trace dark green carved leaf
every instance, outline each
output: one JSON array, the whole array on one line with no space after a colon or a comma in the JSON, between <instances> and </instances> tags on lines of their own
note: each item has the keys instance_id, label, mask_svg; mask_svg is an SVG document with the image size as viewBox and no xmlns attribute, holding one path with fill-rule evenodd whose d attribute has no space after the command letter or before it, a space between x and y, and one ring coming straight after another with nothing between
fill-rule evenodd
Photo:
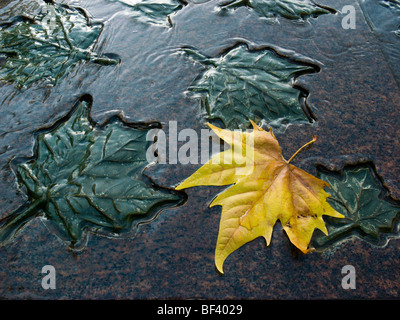
<instances>
[{"instance_id":1,"label":"dark green carved leaf","mask_svg":"<svg viewBox=\"0 0 400 320\"><path fill-rule=\"evenodd\" d=\"M399 14L400 12L400 1L398 0L381 0L379 3L383 6L384 6L390 9ZM393 32L395 33L395 34L400 37L400 31L399 29Z\"/></svg>"},{"instance_id":2,"label":"dark green carved leaf","mask_svg":"<svg viewBox=\"0 0 400 320\"><path fill-rule=\"evenodd\" d=\"M107 124L100 126L92 123L89 116L90 104L82 99L69 118L49 131L40 133L37 138L36 158L18 165L17 170L20 183L27 188L31 202L29 207L5 218L0 229L0 240L4 243L11 239L18 230L28 221L41 213L57 230L61 236L71 242L72 246L81 243L88 230L114 236L129 234L134 231L139 223L151 221L162 206L180 203L182 198L178 192L156 186L142 174L147 165L146 152L151 142L146 141L146 136L152 125L127 125L118 118L111 119Z\"/></svg>"},{"instance_id":3,"label":"dark green carved leaf","mask_svg":"<svg viewBox=\"0 0 400 320\"><path fill-rule=\"evenodd\" d=\"M316 67L280 56L273 49L266 49L251 51L244 45L239 45L230 50L219 58L209 58L192 49L184 49L185 53L194 60L201 63L206 69L189 88L190 96L201 99L201 112L208 121L217 120L221 121L227 129L247 128L249 124L249 119L256 121L264 120L271 126L278 127L283 124L291 123L312 122L313 116L305 101L307 95L306 91L294 86L293 81L300 75L316 72Z\"/></svg>"},{"instance_id":4,"label":"dark green carved leaf","mask_svg":"<svg viewBox=\"0 0 400 320\"><path fill-rule=\"evenodd\" d=\"M34 16L37 11L40 7L39 2L30 0L2 0L0 3L0 24L9 21L11 17L23 15L28 16Z\"/></svg>"},{"instance_id":5,"label":"dark green carved leaf","mask_svg":"<svg viewBox=\"0 0 400 320\"><path fill-rule=\"evenodd\" d=\"M309 0L231 0L233 1L226 2L220 5L220 8L224 11L244 6L252 9L260 16L267 19L279 17L283 17L292 20L303 20L309 17L316 17L320 15L336 12L332 9L330 9L320 6Z\"/></svg>"},{"instance_id":6,"label":"dark green carved leaf","mask_svg":"<svg viewBox=\"0 0 400 320\"><path fill-rule=\"evenodd\" d=\"M171 0L116 0L128 6L129 6L131 11L131 15L138 21L145 23L167 27L172 27L172 23L171 16L172 15L182 9L186 3L185 1Z\"/></svg>"},{"instance_id":7,"label":"dark green carved leaf","mask_svg":"<svg viewBox=\"0 0 400 320\"><path fill-rule=\"evenodd\" d=\"M343 214L346 218L340 219L328 217L324 218L328 231L328 237L320 233L313 238L312 245L318 250L322 250L342 241L356 237L360 238L376 245L382 245L386 243L389 238L396 236L396 222L400 214L400 202L393 199L388 195L388 191L382 184L371 165L362 165L358 166L351 166L345 167L342 173L331 172L320 167L318 177L330 184L330 188L325 189L331 196L328 201L334 209Z\"/></svg>"},{"instance_id":8,"label":"dark green carved leaf","mask_svg":"<svg viewBox=\"0 0 400 320\"><path fill-rule=\"evenodd\" d=\"M0 29L0 56L6 57L5 62L0 65L0 79L4 81L14 83L19 87L28 86L37 81L44 80L55 86L78 62L89 61L105 65L118 63L118 60L100 57L92 50L103 28L102 24L90 24L88 18L82 9L61 5L50 5L34 20L22 17L16 17L11 23L2 25Z\"/></svg>"},{"instance_id":9,"label":"dark green carved leaf","mask_svg":"<svg viewBox=\"0 0 400 320\"><path fill-rule=\"evenodd\" d=\"M383 6L387 7L396 11L400 11L400 1L398 0L380 0L379 3Z\"/></svg>"}]
</instances>

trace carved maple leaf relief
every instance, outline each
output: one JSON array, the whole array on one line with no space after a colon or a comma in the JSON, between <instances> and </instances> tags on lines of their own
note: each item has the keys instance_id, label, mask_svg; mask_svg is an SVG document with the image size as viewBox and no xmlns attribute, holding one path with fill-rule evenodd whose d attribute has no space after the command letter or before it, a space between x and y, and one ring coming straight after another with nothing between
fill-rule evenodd
<instances>
[{"instance_id":1,"label":"carved maple leaf relief","mask_svg":"<svg viewBox=\"0 0 400 320\"><path fill-rule=\"evenodd\" d=\"M200 98L202 116L209 121L221 121L228 130L243 128L249 127L249 119L256 121L264 120L269 126L278 127L285 124L294 123L310 123L315 120L311 110L306 103L307 91L293 84L298 76L314 73L318 70L317 66L290 59L280 55L272 49L268 48L257 50L250 50L246 44L239 44L229 50L219 58L210 58L191 48L186 48L182 51L190 58L203 65L205 69L188 89L189 97Z\"/></svg>"},{"instance_id":2,"label":"carved maple leaf relief","mask_svg":"<svg viewBox=\"0 0 400 320\"><path fill-rule=\"evenodd\" d=\"M93 49L104 26L100 23L94 24L90 23L85 11L81 9L65 5L52 4L34 19L21 16L15 17L11 23L7 23L0 26L0 56L5 57L5 61L0 65L0 80L14 84L20 88L29 86L34 83L40 81L55 85L70 71L79 63L83 61L89 61L103 65L111 65L119 63L119 59L113 59L106 56L99 56Z\"/></svg>"},{"instance_id":3,"label":"carved maple leaf relief","mask_svg":"<svg viewBox=\"0 0 400 320\"><path fill-rule=\"evenodd\" d=\"M62 238L69 242L71 248L78 247L85 243L86 234L90 231L113 237L130 236L135 233L139 224L153 220L163 207L179 204L183 199L181 193L158 186L142 173L149 164L146 158L146 152L152 142L146 140L147 133L156 124L126 124L117 116L101 126L92 122L89 115L91 104L91 96L84 96L77 104L69 117L52 128L38 134L35 155L32 159L17 166L17 175L21 186L26 188L29 196L29 205L2 219L0 225L0 245L4 245L13 239L17 232L35 217L40 216L56 230Z\"/></svg>"}]
</instances>

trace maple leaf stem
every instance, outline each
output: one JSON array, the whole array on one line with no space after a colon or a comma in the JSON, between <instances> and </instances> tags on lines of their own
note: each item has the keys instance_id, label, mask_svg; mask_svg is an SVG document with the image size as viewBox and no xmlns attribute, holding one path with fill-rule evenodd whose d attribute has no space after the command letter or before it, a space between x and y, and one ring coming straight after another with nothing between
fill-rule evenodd
<instances>
[{"instance_id":1,"label":"maple leaf stem","mask_svg":"<svg viewBox=\"0 0 400 320\"><path fill-rule=\"evenodd\" d=\"M0 245L3 245L9 242L18 232L23 226L37 216L40 211L40 209L43 204L43 200L38 199L23 211L18 211L8 216L7 216L0 220Z\"/></svg>"},{"instance_id":2,"label":"maple leaf stem","mask_svg":"<svg viewBox=\"0 0 400 320\"><path fill-rule=\"evenodd\" d=\"M308 146L312 144L316 141L317 137L318 136L313 136L313 139L304 145L292 155L292 157L287 161L286 161L288 164L302 151Z\"/></svg>"},{"instance_id":3,"label":"maple leaf stem","mask_svg":"<svg viewBox=\"0 0 400 320\"><path fill-rule=\"evenodd\" d=\"M184 48L183 51L185 53L195 61L207 66L212 65L210 66L216 67L218 66L216 62L202 54L190 48Z\"/></svg>"}]
</instances>

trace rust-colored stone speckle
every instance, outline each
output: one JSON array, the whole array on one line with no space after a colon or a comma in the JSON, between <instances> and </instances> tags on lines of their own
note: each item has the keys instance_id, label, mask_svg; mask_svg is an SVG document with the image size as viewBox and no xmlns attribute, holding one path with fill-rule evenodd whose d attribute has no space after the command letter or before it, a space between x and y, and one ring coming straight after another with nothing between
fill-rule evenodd
<instances>
[{"instance_id":1,"label":"rust-colored stone speckle","mask_svg":"<svg viewBox=\"0 0 400 320\"><path fill-rule=\"evenodd\" d=\"M337 14L324 15L303 23L295 23L282 19L277 23L267 23L243 8L230 15L218 16L214 11L214 1L190 5L173 16L174 28L168 29L137 24L127 15L112 15L121 9L115 1L82 1L94 18L110 17L102 34L106 51L119 53L122 63L116 67L99 68L92 64L83 64L55 88L31 88L17 94L9 85L0 85L1 106L0 111L0 215L5 217L27 201L23 192L17 188L9 163L16 157L31 155L35 131L52 123L66 114L80 94L89 93L94 97L92 116L100 124L112 114L121 112L127 121L160 121L167 133L170 121L178 121L178 129L191 128L199 132L206 127L198 115L198 102L185 98L184 92L201 70L201 66L192 64L177 53L180 47L189 45L210 56L218 56L221 51L244 39L255 47L269 45L288 50L287 54L308 57L321 67L320 73L300 77L297 82L309 91L308 103L317 119L314 125L292 125L284 132L275 132L285 157L289 157L315 134L319 138L312 148L299 154L293 164L315 175L315 164L320 163L331 169L341 168L344 164L362 161L373 161L379 174L395 199L400 199L400 112L400 91L390 64L386 59L379 37L371 31L365 22L356 0L317 1L338 10ZM209 204L222 187L199 187L186 190L188 201L180 207L163 210L156 220L140 227L135 239L110 239L91 235L86 249L79 253L70 253L66 246L37 219L27 226L10 246L0 248L0 299L193 299L373 299L396 298L400 295L400 240L392 240L383 248L374 247L360 240L348 242L332 252L303 255L295 251L279 225L275 226L271 244L268 248L261 237L247 244L228 257L224 265L224 276L219 275L214 266L214 257L221 207L208 208ZM156 183L171 188L193 173L200 165L178 165L156 165L145 170ZM345 5L354 5L357 11L356 30L342 30L340 9ZM57 272L57 290L44 290L41 286L42 266L52 264ZM352 264L356 270L356 289L344 290L341 285L341 268Z\"/></svg>"}]
</instances>

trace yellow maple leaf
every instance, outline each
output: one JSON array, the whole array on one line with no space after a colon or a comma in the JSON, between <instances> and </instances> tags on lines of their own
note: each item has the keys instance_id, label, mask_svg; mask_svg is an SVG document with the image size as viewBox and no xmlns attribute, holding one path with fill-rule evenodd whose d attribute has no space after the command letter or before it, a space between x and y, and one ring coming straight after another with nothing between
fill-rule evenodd
<instances>
[{"instance_id":1,"label":"yellow maple leaf","mask_svg":"<svg viewBox=\"0 0 400 320\"><path fill-rule=\"evenodd\" d=\"M243 245L259 237L265 237L267 247L270 243L274 225L279 220L292 243L304 253L309 252L308 246L315 228L319 229L327 235L327 229L321 216L326 215L341 218L345 217L333 209L326 200L330 195L323 189L329 184L290 164L291 160L303 149L315 141L316 137L297 151L288 161L284 159L279 144L272 131L266 131L251 121L254 129L250 132L234 132L216 127L208 123L211 129L223 140L229 144L231 148L215 155L192 175L176 187L177 190L203 185L209 185L220 186L234 184L217 196L209 206L222 205L222 211L215 255L215 263L218 270L223 274L223 263L230 254Z\"/></svg>"}]
</instances>

